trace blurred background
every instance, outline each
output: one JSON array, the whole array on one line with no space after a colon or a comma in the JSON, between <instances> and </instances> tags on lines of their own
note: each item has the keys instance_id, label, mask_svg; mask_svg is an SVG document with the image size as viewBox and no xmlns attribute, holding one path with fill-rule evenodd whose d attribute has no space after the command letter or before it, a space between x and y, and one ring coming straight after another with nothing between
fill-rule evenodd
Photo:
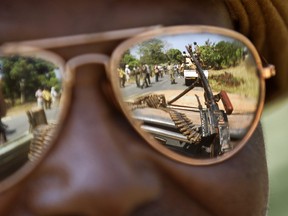
<instances>
[{"instance_id":1,"label":"blurred background","mask_svg":"<svg viewBox=\"0 0 288 216\"><path fill-rule=\"evenodd\" d=\"M270 183L270 197L269 212L269 216L288 216L288 149L288 96L285 97L282 97L275 102L276 103L266 105L262 117L262 124L264 132L266 143L266 148L268 164Z\"/></svg>"}]
</instances>

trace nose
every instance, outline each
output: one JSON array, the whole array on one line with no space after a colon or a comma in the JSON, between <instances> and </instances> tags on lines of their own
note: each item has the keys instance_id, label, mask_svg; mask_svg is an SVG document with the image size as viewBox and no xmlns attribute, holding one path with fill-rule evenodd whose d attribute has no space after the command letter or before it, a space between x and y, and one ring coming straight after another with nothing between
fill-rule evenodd
<instances>
[{"instance_id":1,"label":"nose","mask_svg":"<svg viewBox=\"0 0 288 216\"><path fill-rule=\"evenodd\" d=\"M109 102L101 87L106 80L103 67L87 65L78 68L76 75L76 81L73 91L69 112L53 147L31 177L29 185L29 197L26 201L36 215L55 215L126 215L139 206L156 198L159 192L159 180L152 164L148 161L144 142L121 115Z\"/></svg>"}]
</instances>

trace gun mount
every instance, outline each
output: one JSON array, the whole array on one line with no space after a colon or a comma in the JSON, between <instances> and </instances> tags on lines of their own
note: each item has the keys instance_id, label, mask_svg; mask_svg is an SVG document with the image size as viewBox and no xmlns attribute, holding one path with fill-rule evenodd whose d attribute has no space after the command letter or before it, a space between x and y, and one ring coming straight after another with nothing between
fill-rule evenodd
<instances>
[{"instance_id":1,"label":"gun mount","mask_svg":"<svg viewBox=\"0 0 288 216\"><path fill-rule=\"evenodd\" d=\"M227 116L233 112L233 107L226 92L222 90L218 95L214 95L208 80L200 64L200 62L195 56L192 50L192 46L190 45L186 47L187 51L192 61L196 66L196 71L198 74L199 79L196 81L200 82L204 90L204 97L205 101L206 109L203 109L202 105L199 99L198 95L194 95L197 97L199 111L200 113L202 137L212 137L211 148L213 148L212 154L221 154L230 149L230 138L229 125ZM225 111L219 109L218 103L221 98ZM197 56L199 59L200 57L198 54ZM192 85L191 89L195 87Z\"/></svg>"}]
</instances>

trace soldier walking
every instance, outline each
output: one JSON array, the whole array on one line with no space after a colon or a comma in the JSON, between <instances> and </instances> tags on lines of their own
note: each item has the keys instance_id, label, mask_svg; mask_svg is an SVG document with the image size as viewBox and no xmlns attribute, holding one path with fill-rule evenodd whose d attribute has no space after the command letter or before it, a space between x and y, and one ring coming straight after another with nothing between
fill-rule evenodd
<instances>
[{"instance_id":1,"label":"soldier walking","mask_svg":"<svg viewBox=\"0 0 288 216\"><path fill-rule=\"evenodd\" d=\"M169 61L167 68L168 72L170 76L171 85L172 84L176 84L175 80L174 69L173 64L172 66L170 62Z\"/></svg>"}]
</instances>

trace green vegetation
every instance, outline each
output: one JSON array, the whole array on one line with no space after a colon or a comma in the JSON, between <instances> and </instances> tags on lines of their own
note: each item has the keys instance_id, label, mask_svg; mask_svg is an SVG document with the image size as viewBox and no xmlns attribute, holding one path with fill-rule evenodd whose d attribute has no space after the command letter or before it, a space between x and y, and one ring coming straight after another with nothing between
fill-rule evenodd
<instances>
[{"instance_id":1,"label":"green vegetation","mask_svg":"<svg viewBox=\"0 0 288 216\"><path fill-rule=\"evenodd\" d=\"M229 93L236 93L247 97L256 98L259 96L259 80L257 76L257 72L255 67L247 66L244 61L236 67L231 67L226 69L218 70L209 70L209 83L213 91L217 91L224 90Z\"/></svg>"},{"instance_id":2,"label":"green vegetation","mask_svg":"<svg viewBox=\"0 0 288 216\"><path fill-rule=\"evenodd\" d=\"M149 40L145 41L129 50L124 53L120 63L120 67L124 68L126 64L133 68L142 64L155 65L162 65L170 62L173 64L180 64L186 59L181 53L185 50L180 50L176 48L169 48L169 43L163 39L163 40L156 38ZM236 66L240 64L243 60L245 55L245 51L243 45L239 42L221 41L217 43L211 43L208 39L203 46L194 46L195 50L195 54L197 55L201 62L203 69L213 69L218 70ZM133 54L132 49L134 52Z\"/></svg>"},{"instance_id":3,"label":"green vegetation","mask_svg":"<svg viewBox=\"0 0 288 216\"><path fill-rule=\"evenodd\" d=\"M2 62L1 74L2 76L2 82L1 82L5 99L8 99L12 105L16 104L20 97L25 98L25 101L20 102L22 103L28 101L35 101L35 93L38 88L46 86L46 87L50 88L53 86L60 90L61 86L60 80L56 76L55 71L57 68L54 64L38 58L32 57L26 57L15 55L7 57L1 57L0 61Z\"/></svg>"},{"instance_id":4,"label":"green vegetation","mask_svg":"<svg viewBox=\"0 0 288 216\"><path fill-rule=\"evenodd\" d=\"M220 69L228 68L237 66L243 59L244 55L244 52L243 45L238 42L233 42L221 41L216 44L217 43L212 43L208 40L205 44L204 46L199 46L199 50L198 52L203 65L208 69L210 68L219 70Z\"/></svg>"},{"instance_id":5,"label":"green vegetation","mask_svg":"<svg viewBox=\"0 0 288 216\"><path fill-rule=\"evenodd\" d=\"M183 59L183 57L181 51L177 49L168 49L167 51L167 47L166 42L156 38L144 42L140 44L138 44L136 53L137 57L132 55L132 54L131 50L128 50L124 53L120 63L120 67L124 68L125 65L128 65L132 67L132 68L138 66L145 64L152 65L159 65L167 63L169 61L174 64L178 64L182 63Z\"/></svg>"}]
</instances>

